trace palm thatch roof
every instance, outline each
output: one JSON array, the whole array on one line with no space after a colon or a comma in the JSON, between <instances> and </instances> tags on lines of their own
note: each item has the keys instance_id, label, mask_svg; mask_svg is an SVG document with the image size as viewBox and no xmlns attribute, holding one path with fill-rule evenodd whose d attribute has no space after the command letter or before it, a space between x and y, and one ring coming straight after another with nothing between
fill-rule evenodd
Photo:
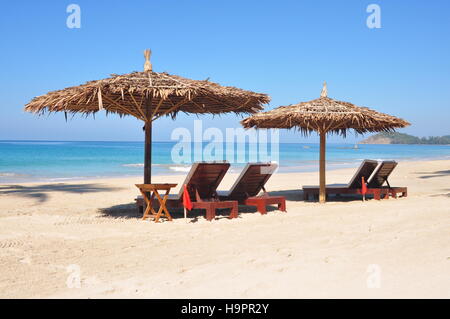
<instances>
[{"instance_id":1,"label":"palm thatch roof","mask_svg":"<svg viewBox=\"0 0 450 319\"><path fill-rule=\"evenodd\" d=\"M393 116L375 111L366 107L357 106L351 103L335 100L327 97L326 82L320 98L307 102L303 102L287 106L282 106L266 112L257 113L241 121L241 124L246 128L256 127L259 128L296 128L306 135L310 134L312 131L336 133L345 136L348 130L352 129L361 134L368 132L392 131L396 128L401 128L410 125L407 121Z\"/></svg>"},{"instance_id":2,"label":"palm thatch roof","mask_svg":"<svg viewBox=\"0 0 450 319\"><path fill-rule=\"evenodd\" d=\"M146 50L145 55L147 59L144 72L134 72L122 75L113 74L110 78L88 82L82 85L67 88L51 92L35 98L24 107L26 111L42 114L46 112L57 112L91 114L103 109L107 112L133 116L144 121L152 121L164 115L176 116L178 112L195 113L205 113L214 114L231 112L238 113L253 113L263 109L263 104L269 103L270 99L268 95L244 90L238 88L222 86L207 80L193 80L166 73L152 72L149 60L149 54Z\"/></svg>"}]
</instances>

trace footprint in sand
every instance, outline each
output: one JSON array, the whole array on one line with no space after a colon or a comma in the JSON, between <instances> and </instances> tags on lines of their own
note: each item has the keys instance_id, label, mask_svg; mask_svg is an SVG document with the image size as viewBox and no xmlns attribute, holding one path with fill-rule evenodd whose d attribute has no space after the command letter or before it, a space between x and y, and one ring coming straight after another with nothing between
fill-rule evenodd
<instances>
[{"instance_id":1,"label":"footprint in sand","mask_svg":"<svg viewBox=\"0 0 450 319\"><path fill-rule=\"evenodd\" d=\"M79 218L73 217L69 217L60 222L55 222L54 225L57 226L72 225L76 224L85 225L92 225L99 224L112 223L121 222L123 221L119 219L103 218L85 218L77 217Z\"/></svg>"},{"instance_id":2,"label":"footprint in sand","mask_svg":"<svg viewBox=\"0 0 450 319\"><path fill-rule=\"evenodd\" d=\"M19 259L19 262L25 264L31 264L32 262L31 258L32 257L29 256Z\"/></svg>"},{"instance_id":3,"label":"footprint in sand","mask_svg":"<svg viewBox=\"0 0 450 319\"><path fill-rule=\"evenodd\" d=\"M287 257L288 258L294 257L293 256L293 254L291 249L285 248L280 248L276 250L276 252L283 256Z\"/></svg>"},{"instance_id":4,"label":"footprint in sand","mask_svg":"<svg viewBox=\"0 0 450 319\"><path fill-rule=\"evenodd\" d=\"M24 243L20 240L12 239L6 240L4 240L0 241L0 249L14 248L15 247L22 246Z\"/></svg>"}]
</instances>

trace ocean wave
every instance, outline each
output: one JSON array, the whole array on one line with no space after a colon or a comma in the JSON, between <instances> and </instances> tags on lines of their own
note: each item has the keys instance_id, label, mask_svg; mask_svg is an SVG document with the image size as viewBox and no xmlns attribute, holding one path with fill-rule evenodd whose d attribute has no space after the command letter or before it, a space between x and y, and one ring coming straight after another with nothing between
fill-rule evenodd
<instances>
[{"instance_id":1,"label":"ocean wave","mask_svg":"<svg viewBox=\"0 0 450 319\"><path fill-rule=\"evenodd\" d=\"M20 145L62 145L71 143L72 142L64 141L0 141L0 144Z\"/></svg>"},{"instance_id":2,"label":"ocean wave","mask_svg":"<svg viewBox=\"0 0 450 319\"><path fill-rule=\"evenodd\" d=\"M0 172L0 177L23 177L28 175L15 173L9 172Z\"/></svg>"},{"instance_id":3,"label":"ocean wave","mask_svg":"<svg viewBox=\"0 0 450 319\"><path fill-rule=\"evenodd\" d=\"M169 169L177 172L189 172L191 167L189 166L190 167L178 166L170 166Z\"/></svg>"},{"instance_id":4,"label":"ocean wave","mask_svg":"<svg viewBox=\"0 0 450 319\"><path fill-rule=\"evenodd\" d=\"M123 164L120 166L125 167L144 167L144 164L142 163L126 163L128 164ZM152 167L171 167L169 166L174 164L156 164L152 163Z\"/></svg>"},{"instance_id":5,"label":"ocean wave","mask_svg":"<svg viewBox=\"0 0 450 319\"><path fill-rule=\"evenodd\" d=\"M120 166L127 167L144 167L144 164L142 163L132 163L130 164L123 164Z\"/></svg>"}]
</instances>

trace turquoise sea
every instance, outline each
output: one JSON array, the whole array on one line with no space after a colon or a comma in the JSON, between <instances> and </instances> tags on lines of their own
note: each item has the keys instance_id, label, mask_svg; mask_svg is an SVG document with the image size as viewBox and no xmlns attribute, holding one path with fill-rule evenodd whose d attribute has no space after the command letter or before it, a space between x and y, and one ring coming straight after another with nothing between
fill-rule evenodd
<instances>
[{"instance_id":1,"label":"turquoise sea","mask_svg":"<svg viewBox=\"0 0 450 319\"><path fill-rule=\"evenodd\" d=\"M139 176L143 174L143 142L85 142L53 141L0 141L0 183L9 183L33 181L61 181L75 179L103 177L134 176ZM375 145L359 144L357 148L352 144L327 144L327 169L333 169L356 166L364 159L393 159L399 161L425 160L432 159L450 159L450 145ZM280 166L279 172L288 172L313 171L318 169L319 149L319 144L291 143L279 143L278 162ZM174 163L171 153L176 142L153 142L153 163L152 170L154 175L185 174L194 158L184 163ZM237 171L245 164L232 162L232 171ZM222 157L232 158L229 153L224 150ZM251 151L246 144L246 159ZM236 146L233 154L236 154ZM208 157L202 160L210 160Z\"/></svg>"}]
</instances>

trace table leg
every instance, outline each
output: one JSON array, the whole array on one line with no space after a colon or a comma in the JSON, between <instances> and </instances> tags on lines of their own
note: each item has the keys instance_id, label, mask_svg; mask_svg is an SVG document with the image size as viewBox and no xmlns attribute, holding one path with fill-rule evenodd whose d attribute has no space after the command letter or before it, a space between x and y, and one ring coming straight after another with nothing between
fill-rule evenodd
<instances>
[{"instance_id":1,"label":"table leg","mask_svg":"<svg viewBox=\"0 0 450 319\"><path fill-rule=\"evenodd\" d=\"M162 204L164 208L163 208L167 218L168 218L169 221L172 221L172 218L167 208L166 203L168 199L170 190L171 189L167 190L163 198L163 202Z\"/></svg>"},{"instance_id":2,"label":"table leg","mask_svg":"<svg viewBox=\"0 0 450 319\"><path fill-rule=\"evenodd\" d=\"M158 200L160 204L160 206L157 213L155 217L155 223L157 223L158 222L163 209L162 201L160 196L157 190L155 189L154 191L155 195Z\"/></svg>"},{"instance_id":3,"label":"table leg","mask_svg":"<svg viewBox=\"0 0 450 319\"><path fill-rule=\"evenodd\" d=\"M152 200L154 196L152 193L151 198L149 201L147 192L145 192L141 191L141 193L145 202L147 205L147 206L144 212L142 219L145 220L148 216L151 211L154 215L155 213L155 212L152 207Z\"/></svg>"},{"instance_id":4,"label":"table leg","mask_svg":"<svg viewBox=\"0 0 450 319\"><path fill-rule=\"evenodd\" d=\"M158 222L161 215L164 210L165 215L168 219L170 222L172 219L172 218L168 211L166 207L166 202L168 198L169 190L167 190L164 196L164 199L160 196L156 189L155 189L154 193L160 204L160 206L158 211L156 215L155 222Z\"/></svg>"}]
</instances>

